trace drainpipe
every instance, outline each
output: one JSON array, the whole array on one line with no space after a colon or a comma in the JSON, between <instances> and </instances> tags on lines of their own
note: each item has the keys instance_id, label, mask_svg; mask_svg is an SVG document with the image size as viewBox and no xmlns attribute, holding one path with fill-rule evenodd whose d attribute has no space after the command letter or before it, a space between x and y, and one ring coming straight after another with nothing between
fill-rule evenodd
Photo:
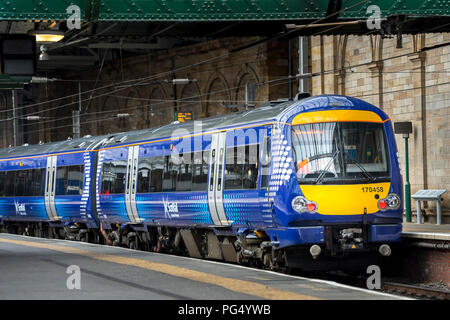
<instances>
[{"instance_id":1,"label":"drainpipe","mask_svg":"<svg viewBox=\"0 0 450 320\"><path fill-rule=\"evenodd\" d=\"M18 144L18 125L19 127L18 120L18 114L17 110L18 106L18 98L17 91L16 89L12 89L12 99L13 119L13 140L14 146L17 146Z\"/></svg>"},{"instance_id":2,"label":"drainpipe","mask_svg":"<svg viewBox=\"0 0 450 320\"><path fill-rule=\"evenodd\" d=\"M292 56L291 52L292 48L292 41L290 38L288 41L288 69L289 79L288 86L289 92L288 96L289 100L292 100L293 98L293 80L292 75L293 77L292 66Z\"/></svg>"},{"instance_id":3,"label":"drainpipe","mask_svg":"<svg viewBox=\"0 0 450 320\"><path fill-rule=\"evenodd\" d=\"M298 39L298 47L299 65L298 72L300 75L307 74L308 72L308 67L309 63L308 58L308 50L309 52L308 43L308 38L305 36L300 36ZM298 92L301 93L309 93L308 80L308 78L304 77L300 77L299 80Z\"/></svg>"}]
</instances>

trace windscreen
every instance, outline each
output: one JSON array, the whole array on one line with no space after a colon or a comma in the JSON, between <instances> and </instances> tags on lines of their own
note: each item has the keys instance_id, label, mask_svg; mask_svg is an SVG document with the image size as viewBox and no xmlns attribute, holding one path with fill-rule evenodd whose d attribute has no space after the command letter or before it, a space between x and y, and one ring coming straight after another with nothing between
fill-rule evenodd
<instances>
[{"instance_id":1,"label":"windscreen","mask_svg":"<svg viewBox=\"0 0 450 320\"><path fill-rule=\"evenodd\" d=\"M382 123L344 122L327 122L325 123L317 123L297 125L292 127L292 140L294 157L297 173L297 177L300 183L316 184L323 183L349 183L383 181L389 181L389 174L388 153L384 129Z\"/></svg>"}]
</instances>

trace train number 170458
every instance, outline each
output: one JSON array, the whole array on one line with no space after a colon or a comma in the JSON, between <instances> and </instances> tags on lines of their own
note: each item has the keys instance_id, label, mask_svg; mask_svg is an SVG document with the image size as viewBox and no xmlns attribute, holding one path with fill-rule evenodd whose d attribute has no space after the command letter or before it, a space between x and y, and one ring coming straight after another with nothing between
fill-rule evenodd
<instances>
[{"instance_id":1,"label":"train number 170458","mask_svg":"<svg viewBox=\"0 0 450 320\"><path fill-rule=\"evenodd\" d=\"M383 187L362 187L362 191L365 192L383 192Z\"/></svg>"}]
</instances>

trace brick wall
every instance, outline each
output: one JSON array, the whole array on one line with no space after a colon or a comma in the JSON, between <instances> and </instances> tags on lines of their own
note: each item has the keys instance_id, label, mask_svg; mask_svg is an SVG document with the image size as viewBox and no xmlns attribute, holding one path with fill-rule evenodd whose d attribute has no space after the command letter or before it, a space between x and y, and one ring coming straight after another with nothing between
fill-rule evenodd
<instances>
[{"instance_id":1,"label":"brick wall","mask_svg":"<svg viewBox=\"0 0 450 320\"><path fill-rule=\"evenodd\" d=\"M74 73L53 74L55 78L80 80L82 92L110 85L107 88L95 91L92 97L90 92L82 95L81 136L88 134L95 135L153 127L169 123L174 120L175 107L181 112L192 112L195 119L227 113L240 109L224 109L223 104L243 104L245 99L245 86L247 82L257 84L255 98L256 102L288 97L288 87L285 80L281 82L273 81L281 77L286 77L288 73L287 51L288 47L286 42L271 41L227 56L228 50L252 42L256 38L226 38L183 47L160 51L150 55L135 56L105 64L101 72L97 69ZM74 96L43 105L42 109L54 109L43 114L50 118L38 128L41 132L27 137L29 143L56 141L72 136L72 109L78 109L78 81L53 82L40 88L40 100L45 101L68 95ZM175 89L169 81L172 77L194 79L195 82L185 85L177 85ZM146 79L130 86L120 86L122 81L131 79ZM130 113L129 119L119 119L115 116L119 113ZM73 105L61 107L73 101ZM210 62L200 63L211 59L216 59ZM176 107L174 101L176 96Z\"/></svg>"},{"instance_id":2,"label":"brick wall","mask_svg":"<svg viewBox=\"0 0 450 320\"><path fill-rule=\"evenodd\" d=\"M406 278L414 282L425 282L438 283L442 281L447 287L450 287L450 250L423 248L411 245L418 242L414 241L403 241L402 245L394 246L392 256L388 258L383 267L384 272L384 276L390 277L390 276Z\"/></svg>"}]
</instances>

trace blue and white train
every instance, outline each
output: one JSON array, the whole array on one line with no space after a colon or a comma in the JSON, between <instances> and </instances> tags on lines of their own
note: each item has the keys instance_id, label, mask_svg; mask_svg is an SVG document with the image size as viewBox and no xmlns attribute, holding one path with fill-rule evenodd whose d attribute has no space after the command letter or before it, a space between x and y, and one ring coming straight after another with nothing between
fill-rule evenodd
<instances>
[{"instance_id":1,"label":"blue and white train","mask_svg":"<svg viewBox=\"0 0 450 320\"><path fill-rule=\"evenodd\" d=\"M392 124L387 115L377 107L355 98L335 95L324 95L295 101L272 102L258 108L222 116L136 131L36 145L13 147L0 150L0 226L2 231L37 236L69 239L126 246L137 249L184 254L194 257L264 265L268 268L335 268L337 264L353 261L359 263L368 256L389 256L392 243L401 240L403 201L402 185Z\"/></svg>"}]
</instances>

